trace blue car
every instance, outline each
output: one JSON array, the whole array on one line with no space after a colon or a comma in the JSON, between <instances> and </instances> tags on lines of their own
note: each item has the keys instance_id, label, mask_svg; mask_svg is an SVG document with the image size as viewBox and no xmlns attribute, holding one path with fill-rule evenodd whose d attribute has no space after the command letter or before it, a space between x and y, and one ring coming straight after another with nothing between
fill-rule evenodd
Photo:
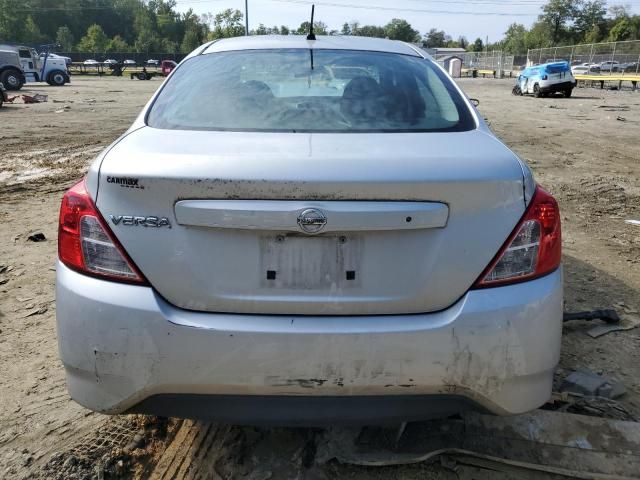
<instances>
[{"instance_id":1,"label":"blue car","mask_svg":"<svg viewBox=\"0 0 640 480\"><path fill-rule=\"evenodd\" d=\"M550 94L561 93L566 97L570 97L573 89L576 85L576 81L572 73L568 62L557 62L542 64L526 68L518 77L516 85L513 90L513 93L519 95L532 94L537 98L546 96Z\"/></svg>"}]
</instances>

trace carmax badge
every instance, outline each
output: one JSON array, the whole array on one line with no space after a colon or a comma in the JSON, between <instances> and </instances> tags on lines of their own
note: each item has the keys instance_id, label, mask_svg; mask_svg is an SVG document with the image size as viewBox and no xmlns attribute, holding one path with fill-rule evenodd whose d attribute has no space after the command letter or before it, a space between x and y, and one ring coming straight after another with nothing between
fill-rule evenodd
<instances>
[{"instance_id":1,"label":"carmax badge","mask_svg":"<svg viewBox=\"0 0 640 480\"><path fill-rule=\"evenodd\" d=\"M118 215L108 215L114 225L133 226L156 227L166 227L171 228L171 224L168 218L164 217L150 216L140 216Z\"/></svg>"}]
</instances>

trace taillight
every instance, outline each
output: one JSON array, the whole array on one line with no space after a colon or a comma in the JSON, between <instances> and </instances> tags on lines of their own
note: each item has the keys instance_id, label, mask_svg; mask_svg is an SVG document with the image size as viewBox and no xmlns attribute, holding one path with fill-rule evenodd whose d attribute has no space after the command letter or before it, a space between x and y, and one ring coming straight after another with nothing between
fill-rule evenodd
<instances>
[{"instance_id":1,"label":"taillight","mask_svg":"<svg viewBox=\"0 0 640 480\"><path fill-rule=\"evenodd\" d=\"M479 288L496 286L528 280L548 274L558 268L561 262L561 227L559 207L555 199L547 192L538 186L529 206L521 220L492 262L479 278L473 288Z\"/></svg>"},{"instance_id":2,"label":"taillight","mask_svg":"<svg viewBox=\"0 0 640 480\"><path fill-rule=\"evenodd\" d=\"M86 188L84 179L67 191L63 197L60 212L59 222L58 249L59 259L67 266L79 272L98 277L111 280L137 284L146 284L146 280L129 258L117 240L113 235L95 206Z\"/></svg>"}]
</instances>

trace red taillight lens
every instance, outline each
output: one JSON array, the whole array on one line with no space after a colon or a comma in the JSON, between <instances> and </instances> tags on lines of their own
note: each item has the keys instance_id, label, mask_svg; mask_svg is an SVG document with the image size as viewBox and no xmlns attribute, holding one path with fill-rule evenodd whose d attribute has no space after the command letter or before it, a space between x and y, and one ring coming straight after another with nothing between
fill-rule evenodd
<instances>
[{"instance_id":1,"label":"red taillight lens","mask_svg":"<svg viewBox=\"0 0 640 480\"><path fill-rule=\"evenodd\" d=\"M66 192L62 200L59 221L58 252L61 262L73 269L82 273L107 279L137 284L146 284L145 279L126 254L107 226L94 204L86 188L84 179Z\"/></svg>"},{"instance_id":2,"label":"red taillight lens","mask_svg":"<svg viewBox=\"0 0 640 480\"><path fill-rule=\"evenodd\" d=\"M548 274L557 268L561 262L561 226L559 208L555 199L547 192L538 186L531 202L520 222L489 266L482 274L473 288L491 287L528 280Z\"/></svg>"}]
</instances>

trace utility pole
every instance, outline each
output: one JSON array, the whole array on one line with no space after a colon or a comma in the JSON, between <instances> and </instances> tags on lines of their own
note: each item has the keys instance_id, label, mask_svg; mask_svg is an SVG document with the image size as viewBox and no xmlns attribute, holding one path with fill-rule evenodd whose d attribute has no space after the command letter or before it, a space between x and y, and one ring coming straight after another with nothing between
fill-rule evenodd
<instances>
[{"instance_id":1,"label":"utility pole","mask_svg":"<svg viewBox=\"0 0 640 480\"><path fill-rule=\"evenodd\" d=\"M245 0L245 35L248 36L249 36L249 25L248 6L248 0Z\"/></svg>"}]
</instances>

